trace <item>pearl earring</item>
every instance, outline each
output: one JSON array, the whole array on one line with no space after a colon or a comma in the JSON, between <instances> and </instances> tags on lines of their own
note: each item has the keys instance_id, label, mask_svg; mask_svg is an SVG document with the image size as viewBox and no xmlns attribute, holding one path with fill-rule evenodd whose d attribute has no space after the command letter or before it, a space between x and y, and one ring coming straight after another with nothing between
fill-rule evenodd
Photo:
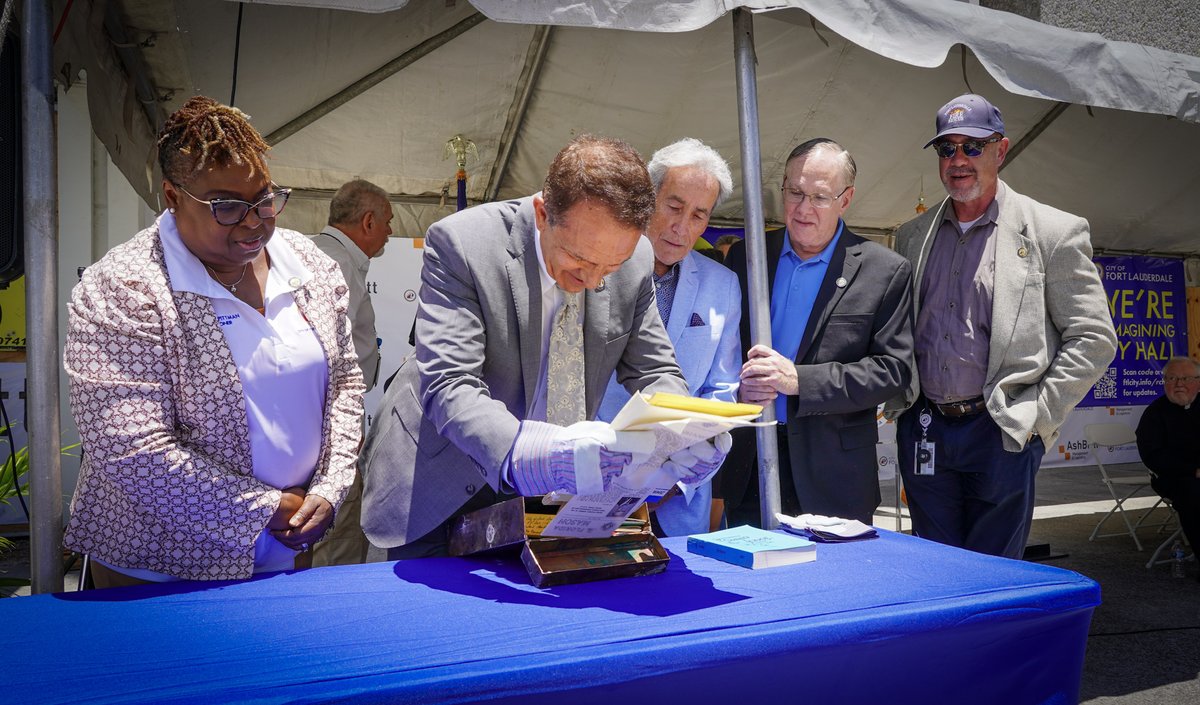
<instances>
[{"instance_id":1,"label":"pearl earring","mask_svg":"<svg viewBox=\"0 0 1200 705\"><path fill-rule=\"evenodd\" d=\"M174 208L169 208L169 212L172 214L174 214L176 213L176 209Z\"/></svg>"}]
</instances>

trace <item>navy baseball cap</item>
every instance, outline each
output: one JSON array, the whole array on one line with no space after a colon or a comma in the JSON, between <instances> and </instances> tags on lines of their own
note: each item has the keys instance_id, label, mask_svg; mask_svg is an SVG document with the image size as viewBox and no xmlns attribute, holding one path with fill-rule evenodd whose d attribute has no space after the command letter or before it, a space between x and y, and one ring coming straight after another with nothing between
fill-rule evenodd
<instances>
[{"instance_id":1,"label":"navy baseball cap","mask_svg":"<svg viewBox=\"0 0 1200 705\"><path fill-rule=\"evenodd\" d=\"M983 97L975 94L965 94L951 100L939 109L936 116L937 135L926 144L925 149L946 135L955 134L981 139L989 137L996 133L1004 135L1005 130L1000 111Z\"/></svg>"}]
</instances>

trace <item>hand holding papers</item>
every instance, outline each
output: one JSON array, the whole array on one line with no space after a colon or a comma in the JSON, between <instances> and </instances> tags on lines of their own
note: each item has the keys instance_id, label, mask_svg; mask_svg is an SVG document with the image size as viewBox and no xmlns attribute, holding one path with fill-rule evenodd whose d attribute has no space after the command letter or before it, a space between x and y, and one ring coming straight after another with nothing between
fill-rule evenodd
<instances>
[{"instance_id":1,"label":"hand holding papers","mask_svg":"<svg viewBox=\"0 0 1200 705\"><path fill-rule=\"evenodd\" d=\"M860 521L819 515L805 514L794 517L777 512L776 517L786 531L809 537L819 542L830 543L846 542L874 538L878 536L876 530Z\"/></svg>"},{"instance_id":2,"label":"hand holding papers","mask_svg":"<svg viewBox=\"0 0 1200 705\"><path fill-rule=\"evenodd\" d=\"M702 482L716 471L728 450L728 440L718 438L735 427L758 425L754 420L761 412L760 406L691 398L678 395L655 394L652 398L635 393L610 424L616 434L637 432L641 438L653 437L652 451L632 458L619 475L606 482L604 492L577 495L561 508L555 518L543 531L543 536L607 537L632 511L649 497L661 497L681 478L687 483ZM672 462L676 454L681 459Z\"/></svg>"},{"instance_id":3,"label":"hand holding papers","mask_svg":"<svg viewBox=\"0 0 1200 705\"><path fill-rule=\"evenodd\" d=\"M693 487L701 485L715 474L723 462L732 445L732 436L726 431L709 440L701 441L675 452L663 465L663 470L684 484Z\"/></svg>"}]
</instances>

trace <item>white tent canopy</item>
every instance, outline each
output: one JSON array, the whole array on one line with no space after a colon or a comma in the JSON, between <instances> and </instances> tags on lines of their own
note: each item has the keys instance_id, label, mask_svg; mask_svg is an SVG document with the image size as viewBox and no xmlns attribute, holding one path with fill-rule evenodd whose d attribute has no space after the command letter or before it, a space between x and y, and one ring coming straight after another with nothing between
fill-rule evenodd
<instances>
[{"instance_id":1,"label":"white tent canopy","mask_svg":"<svg viewBox=\"0 0 1200 705\"><path fill-rule=\"evenodd\" d=\"M352 3L297 0L242 5L240 45L235 42L240 5L222 0L122 0L103 18L101 4L77 5L54 52L59 76L86 68L92 121L116 162L150 204L157 186L149 159L154 123L196 92L229 102L236 72L236 102L271 141L274 179L299 190L282 223L309 232L322 225L329 193L351 177L369 178L394 194L403 235L420 236L430 223L453 210L454 160L445 158L445 142L458 133L475 142L479 159L467 162L471 202L534 193L553 154L576 133L593 132L622 137L645 153L685 135L715 146L740 171L732 29L726 13L739 6L762 11L754 24L766 217L781 216L777 187L789 149L811 136L833 137L851 150L859 164L858 190L847 220L858 229L888 231L911 217L922 194L930 206L943 196L934 156L920 148L931 135L934 109L968 89L988 96L1001 107L1015 151L1002 176L1022 192L1090 219L1098 248L1200 254L1193 228L1200 219L1200 177L1190 163L1200 150L1200 59L1055 28L1017 16L951 0L733 1L657 2L653 0L531 1L358 0ZM111 48L96 29L106 21L125 33L122 46L150 39L152 46ZM740 222L744 201L737 191L716 218ZM364 87L355 82L390 63L403 67ZM137 85L162 100L143 110ZM114 70L113 57L122 51L126 72ZM306 114L333 98L320 118Z\"/></svg>"}]
</instances>

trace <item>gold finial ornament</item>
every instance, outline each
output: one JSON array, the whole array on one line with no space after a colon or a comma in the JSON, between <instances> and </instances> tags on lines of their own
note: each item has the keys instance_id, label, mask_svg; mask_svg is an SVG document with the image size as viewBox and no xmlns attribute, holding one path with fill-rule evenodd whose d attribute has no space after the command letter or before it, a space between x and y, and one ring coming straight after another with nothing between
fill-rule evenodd
<instances>
[{"instance_id":1,"label":"gold finial ornament","mask_svg":"<svg viewBox=\"0 0 1200 705\"><path fill-rule=\"evenodd\" d=\"M474 142L464 137L460 134L456 134L455 136L446 142L445 147L444 160L453 156L460 171L465 171L468 155L478 160L478 153L477 148Z\"/></svg>"}]
</instances>

